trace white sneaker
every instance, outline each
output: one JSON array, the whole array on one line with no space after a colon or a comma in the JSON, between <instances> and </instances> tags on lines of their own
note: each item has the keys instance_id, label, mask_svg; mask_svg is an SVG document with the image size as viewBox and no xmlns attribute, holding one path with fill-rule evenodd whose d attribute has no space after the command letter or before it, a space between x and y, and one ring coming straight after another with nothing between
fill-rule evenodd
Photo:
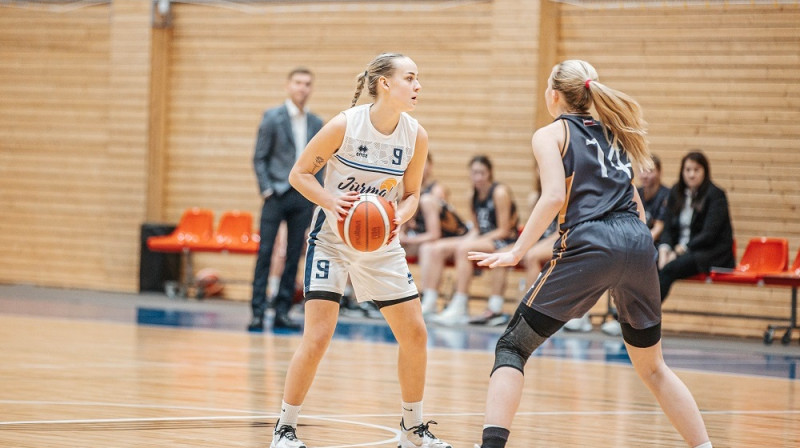
<instances>
[{"instance_id":1,"label":"white sneaker","mask_svg":"<svg viewBox=\"0 0 800 448\"><path fill-rule=\"evenodd\" d=\"M479 316L470 319L468 324L474 325L497 326L506 324L510 321L510 316L501 312L494 312L487 309L484 313Z\"/></svg>"},{"instance_id":2,"label":"white sneaker","mask_svg":"<svg viewBox=\"0 0 800 448\"><path fill-rule=\"evenodd\" d=\"M442 441L433 435L429 429L429 425L438 423L432 420L407 429L404 426L402 419L400 425L401 429L400 440L398 444L398 448L453 448L450 444Z\"/></svg>"},{"instance_id":3,"label":"white sneaker","mask_svg":"<svg viewBox=\"0 0 800 448\"><path fill-rule=\"evenodd\" d=\"M279 422L277 422L273 435L273 439L270 445L270 448L307 448L305 444L297 438L295 428L289 425L282 425L279 429L278 426Z\"/></svg>"},{"instance_id":4,"label":"white sneaker","mask_svg":"<svg viewBox=\"0 0 800 448\"><path fill-rule=\"evenodd\" d=\"M616 320L611 320L604 323L600 327L602 332L608 335L614 336L618 336L622 335L620 323Z\"/></svg>"},{"instance_id":5,"label":"white sneaker","mask_svg":"<svg viewBox=\"0 0 800 448\"><path fill-rule=\"evenodd\" d=\"M585 314L583 317L579 318L572 319L564 325L564 329L568 331L584 332L588 332L592 330L592 326L590 318L588 314Z\"/></svg>"},{"instance_id":6,"label":"white sneaker","mask_svg":"<svg viewBox=\"0 0 800 448\"><path fill-rule=\"evenodd\" d=\"M422 310L422 315L428 315L436 313L437 309L437 305L438 297L434 298L427 299L426 301L424 297L421 304Z\"/></svg>"},{"instance_id":7,"label":"white sneaker","mask_svg":"<svg viewBox=\"0 0 800 448\"><path fill-rule=\"evenodd\" d=\"M468 321L469 317L467 313L466 304L460 305L451 303L440 313L432 317L432 321L439 324L448 326L466 323Z\"/></svg>"}]
</instances>

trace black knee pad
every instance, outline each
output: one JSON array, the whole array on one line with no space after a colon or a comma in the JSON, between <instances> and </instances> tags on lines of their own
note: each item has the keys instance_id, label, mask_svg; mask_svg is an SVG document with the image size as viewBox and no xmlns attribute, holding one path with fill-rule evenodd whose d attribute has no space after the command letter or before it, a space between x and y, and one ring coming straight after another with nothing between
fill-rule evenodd
<instances>
[{"instance_id":1,"label":"black knee pad","mask_svg":"<svg viewBox=\"0 0 800 448\"><path fill-rule=\"evenodd\" d=\"M495 352L495 363L492 370L492 374L500 367L505 366L515 368L524 374L524 367L531 354L548 338L539 334L531 327L518 309L504 333L498 341Z\"/></svg>"},{"instance_id":2,"label":"black knee pad","mask_svg":"<svg viewBox=\"0 0 800 448\"><path fill-rule=\"evenodd\" d=\"M658 343L661 338L661 325L660 323L646 329L638 330L626 323L621 323L620 325L624 341L635 347L642 348L648 348Z\"/></svg>"}]
</instances>

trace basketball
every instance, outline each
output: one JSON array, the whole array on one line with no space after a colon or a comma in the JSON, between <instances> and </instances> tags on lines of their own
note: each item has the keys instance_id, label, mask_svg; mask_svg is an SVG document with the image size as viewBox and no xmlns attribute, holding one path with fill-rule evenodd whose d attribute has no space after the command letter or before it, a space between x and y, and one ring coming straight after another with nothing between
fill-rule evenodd
<instances>
[{"instance_id":1,"label":"basketball","mask_svg":"<svg viewBox=\"0 0 800 448\"><path fill-rule=\"evenodd\" d=\"M386 244L396 226L394 222L394 206L381 196L374 194L361 194L358 200L354 202L344 220L338 222L339 233L345 243L353 249L364 252L370 252L378 249Z\"/></svg>"},{"instance_id":2,"label":"basketball","mask_svg":"<svg viewBox=\"0 0 800 448\"><path fill-rule=\"evenodd\" d=\"M196 298L200 299L210 297L219 296L222 294L224 287L224 283L221 279L219 274L214 268L204 268L197 272L195 278L195 284L197 288L196 294Z\"/></svg>"}]
</instances>

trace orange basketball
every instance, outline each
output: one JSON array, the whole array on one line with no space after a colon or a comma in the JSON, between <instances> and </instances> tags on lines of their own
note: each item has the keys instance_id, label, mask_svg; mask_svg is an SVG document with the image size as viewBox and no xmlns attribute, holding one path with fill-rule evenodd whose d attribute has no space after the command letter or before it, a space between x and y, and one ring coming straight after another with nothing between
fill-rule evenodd
<instances>
[{"instance_id":1,"label":"orange basketball","mask_svg":"<svg viewBox=\"0 0 800 448\"><path fill-rule=\"evenodd\" d=\"M386 244L396 226L394 222L394 208L392 204L382 197L375 194L360 194L359 199L353 203L344 220L338 222L338 230L344 242L353 249L364 252L370 252L378 249Z\"/></svg>"}]
</instances>

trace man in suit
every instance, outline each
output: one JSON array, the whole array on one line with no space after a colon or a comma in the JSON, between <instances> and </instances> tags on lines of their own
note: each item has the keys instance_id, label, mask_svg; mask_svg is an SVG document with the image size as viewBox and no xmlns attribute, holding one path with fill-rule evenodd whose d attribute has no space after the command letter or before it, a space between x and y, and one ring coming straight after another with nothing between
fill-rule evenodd
<instances>
[{"instance_id":1,"label":"man in suit","mask_svg":"<svg viewBox=\"0 0 800 448\"><path fill-rule=\"evenodd\" d=\"M275 312L273 328L299 329L300 325L290 319L288 314L294 295L297 270L307 228L310 224L313 208L313 204L292 188L288 180L290 170L310 139L319 131L323 124L319 117L307 111L306 103L312 93L313 73L307 68L299 67L289 73L286 88L288 96L284 104L266 111L260 124L255 149L254 166L263 202L260 225L261 240L254 274L251 305L253 314L248 331L262 331L267 304L266 291L272 254L277 233L282 220L286 222L288 231L285 267L280 280L280 285L273 301ZM322 181L322 170L316 177Z\"/></svg>"}]
</instances>

